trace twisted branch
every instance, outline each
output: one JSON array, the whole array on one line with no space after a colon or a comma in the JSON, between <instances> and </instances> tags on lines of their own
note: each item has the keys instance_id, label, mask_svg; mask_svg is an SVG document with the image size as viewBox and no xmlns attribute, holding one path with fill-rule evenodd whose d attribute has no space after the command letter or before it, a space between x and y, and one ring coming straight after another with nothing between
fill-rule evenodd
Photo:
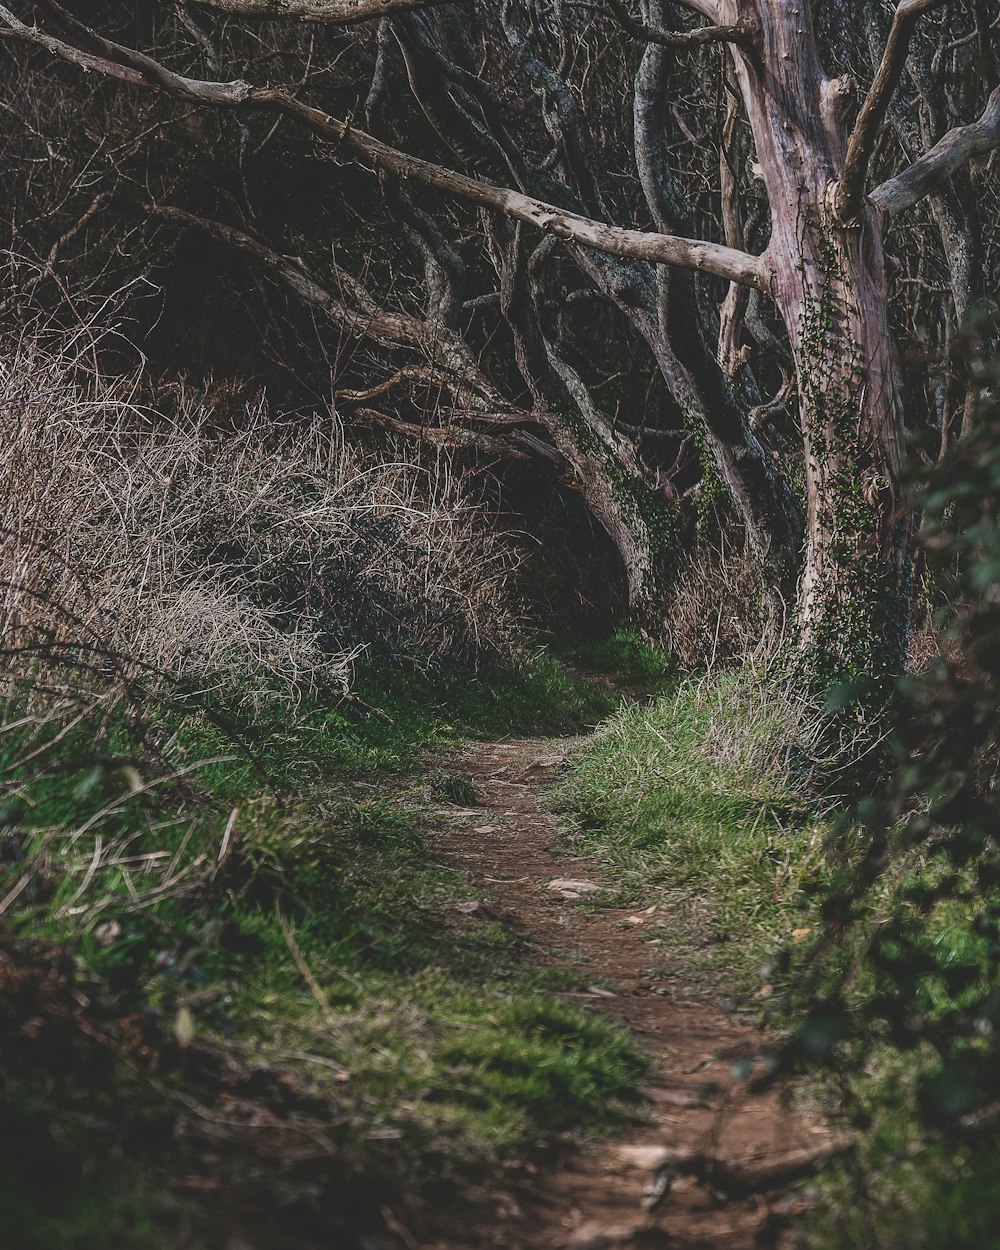
<instances>
[{"instance_id":1,"label":"twisted branch","mask_svg":"<svg viewBox=\"0 0 1000 1250\"><path fill-rule=\"evenodd\" d=\"M834 206L837 217L843 223L855 222L862 211L866 178L880 128L904 68L911 38L920 15L940 6L945 0L901 0L896 8L886 45L876 76L860 110L848 142L843 172L836 190Z\"/></svg>"},{"instance_id":2,"label":"twisted branch","mask_svg":"<svg viewBox=\"0 0 1000 1250\"><path fill-rule=\"evenodd\" d=\"M318 108L300 102L281 88L255 87L243 79L226 82L199 80L177 74L147 55L106 39L71 18L73 31L98 51L94 53L20 21L10 10L0 4L0 34L34 44L71 63L138 85L158 89L174 98L214 107L258 109L291 117L316 134L405 179L412 178L456 198L466 200L531 225L549 235L608 253L698 270L767 290L770 275L763 259L716 243L614 226L548 204L510 188L501 187L404 153Z\"/></svg>"}]
</instances>

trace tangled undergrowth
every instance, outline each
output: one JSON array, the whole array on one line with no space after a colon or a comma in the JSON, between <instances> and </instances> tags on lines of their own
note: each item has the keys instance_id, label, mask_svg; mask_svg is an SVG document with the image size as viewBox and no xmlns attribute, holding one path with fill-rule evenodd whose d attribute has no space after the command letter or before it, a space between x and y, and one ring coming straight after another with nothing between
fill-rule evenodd
<instances>
[{"instance_id":1,"label":"tangled undergrowth","mask_svg":"<svg viewBox=\"0 0 1000 1250\"><path fill-rule=\"evenodd\" d=\"M845 1110L863 1130L861 1163L827 1207L824 1246L914 1244L967 1249L1000 1245L1000 1195L995 1166L1000 1144L1000 844L1000 750L1000 525L1000 416L993 373L984 377L978 426L940 466L921 475L922 545L945 602L936 622L944 643L926 670L899 681L891 720L894 767L889 781L853 810L835 845L854 845L822 901L823 933L792 987L805 1010L784 1058L830 1072Z\"/></svg>"},{"instance_id":2,"label":"tangled undergrowth","mask_svg":"<svg viewBox=\"0 0 1000 1250\"><path fill-rule=\"evenodd\" d=\"M149 398L136 375L110 379L100 372L105 339L85 327L78 335L30 333L4 343L0 398L7 436L0 452L0 933L0 1114L6 1127L0 1147L0 1241L17 1247L212 1246L250 1226L276 1247L350 1246L444 1193L449 1200L566 1134L588 1135L630 1119L643 1063L625 1031L557 997L567 986L529 961L525 940L500 922L465 919L466 882L431 861L421 834L430 797L411 773L473 733L570 732L601 718L614 703L542 655L527 657L513 587L518 553L447 459L350 447L333 416L276 418L260 396L235 423L180 386Z\"/></svg>"},{"instance_id":3,"label":"tangled undergrowth","mask_svg":"<svg viewBox=\"0 0 1000 1250\"><path fill-rule=\"evenodd\" d=\"M179 687L245 702L345 689L354 659L364 651L416 667L509 659L517 643L519 623L513 584L518 552L444 457L422 460L400 447L378 456L349 445L334 414L280 418L259 395L236 422L217 416L198 393L177 386L146 399L139 376L104 377L99 362L108 340L87 327L75 335L26 334L4 342L0 367L0 406L5 434L0 453L0 626L9 651L19 650L26 669L39 654L82 649L106 667L118 657L148 685L154 672Z\"/></svg>"}]
</instances>

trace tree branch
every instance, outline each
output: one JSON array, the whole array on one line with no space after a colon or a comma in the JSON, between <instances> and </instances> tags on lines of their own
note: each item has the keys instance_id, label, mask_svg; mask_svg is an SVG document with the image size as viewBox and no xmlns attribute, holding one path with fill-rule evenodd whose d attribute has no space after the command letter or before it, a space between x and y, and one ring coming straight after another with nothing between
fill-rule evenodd
<instances>
[{"instance_id":1,"label":"tree branch","mask_svg":"<svg viewBox=\"0 0 1000 1250\"><path fill-rule=\"evenodd\" d=\"M280 254L243 232L222 222L196 215L174 206L148 203L141 206L146 214L195 229L256 258L272 276L308 303L319 309L333 326L352 336L368 338L384 347L406 346L420 348L424 346L426 328L418 319L376 308L370 301L355 311L336 298L327 287L316 280L299 258ZM352 291L356 283L339 268L335 275L338 285Z\"/></svg>"},{"instance_id":2,"label":"tree branch","mask_svg":"<svg viewBox=\"0 0 1000 1250\"><path fill-rule=\"evenodd\" d=\"M564 210L511 189L497 186L409 155L318 109L296 100L286 90L253 86L242 79L226 82L198 80L179 75L147 55L108 40L77 23L97 54L53 36L36 26L27 26L0 4L0 32L39 46L67 61L137 85L156 88L177 99L223 108L254 108L291 117L316 134L405 179L412 178L452 196L494 210L558 238L604 252L706 272L766 290L771 276L763 259L713 242L618 227Z\"/></svg>"},{"instance_id":3,"label":"tree branch","mask_svg":"<svg viewBox=\"0 0 1000 1250\"><path fill-rule=\"evenodd\" d=\"M367 408L361 408L351 416L354 424L362 424L434 446L456 451L473 451L499 458L530 459L530 454L517 445L520 439L510 442L482 431L454 425L435 426L410 422ZM551 454L542 457L551 460Z\"/></svg>"},{"instance_id":4,"label":"tree branch","mask_svg":"<svg viewBox=\"0 0 1000 1250\"><path fill-rule=\"evenodd\" d=\"M697 28L690 31L671 31L649 25L633 17L623 0L608 0L609 7L620 26L634 39L667 47L680 48L725 42L748 48L750 41L750 30L740 23L732 25L713 25Z\"/></svg>"},{"instance_id":5,"label":"tree branch","mask_svg":"<svg viewBox=\"0 0 1000 1250\"><path fill-rule=\"evenodd\" d=\"M881 125L904 67L912 34L920 15L940 6L945 0L901 0L897 5L884 51L876 76L860 110L848 142L843 172L836 189L834 207L837 218L844 223L856 221L862 211L867 173Z\"/></svg>"},{"instance_id":6,"label":"tree branch","mask_svg":"<svg viewBox=\"0 0 1000 1250\"><path fill-rule=\"evenodd\" d=\"M549 462L569 484L573 484L572 466L560 450L526 429L517 427L505 431L499 436L488 431L455 424L435 426L410 422L367 408L359 408L352 416L352 422L378 428L432 445L455 451L472 451L496 457L528 460L534 458Z\"/></svg>"},{"instance_id":7,"label":"tree branch","mask_svg":"<svg viewBox=\"0 0 1000 1250\"><path fill-rule=\"evenodd\" d=\"M319 311L336 330L357 339L366 339L386 348L407 348L420 352L428 363L404 366L392 378L364 392L340 392L336 398L355 403L368 402L407 380L428 390L449 397L452 404L472 412L494 409L505 402L450 329L379 307L358 280L337 266L333 268L332 285L351 299L357 308L350 308L333 294L329 287L316 279L299 258L282 255L241 231L216 220L201 217L174 206L143 204L145 213L198 230L256 258L275 279ZM525 419L518 410L517 419Z\"/></svg>"},{"instance_id":8,"label":"tree branch","mask_svg":"<svg viewBox=\"0 0 1000 1250\"><path fill-rule=\"evenodd\" d=\"M891 218L899 216L937 188L965 164L1000 147L1000 86L992 92L983 115L974 123L948 131L939 142L901 173L881 184L868 198Z\"/></svg>"},{"instance_id":9,"label":"tree branch","mask_svg":"<svg viewBox=\"0 0 1000 1250\"><path fill-rule=\"evenodd\" d=\"M179 0L183 4L207 8L237 17L257 17L279 19L295 19L306 22L338 24L351 24L444 3L464 3L466 0Z\"/></svg>"},{"instance_id":10,"label":"tree branch","mask_svg":"<svg viewBox=\"0 0 1000 1250\"><path fill-rule=\"evenodd\" d=\"M367 404L388 394L397 388L412 383L432 391L440 391L444 385L441 373L436 373L428 367L419 365L408 365L400 369L388 379L362 390L337 390L333 396L337 401L352 404Z\"/></svg>"}]
</instances>

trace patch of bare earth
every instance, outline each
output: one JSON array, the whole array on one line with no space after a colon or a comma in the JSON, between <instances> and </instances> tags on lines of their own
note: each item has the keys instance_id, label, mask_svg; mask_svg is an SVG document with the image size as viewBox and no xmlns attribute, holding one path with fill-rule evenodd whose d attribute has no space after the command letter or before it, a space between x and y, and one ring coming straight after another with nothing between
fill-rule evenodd
<instances>
[{"instance_id":1,"label":"patch of bare earth","mask_svg":"<svg viewBox=\"0 0 1000 1250\"><path fill-rule=\"evenodd\" d=\"M594 988L575 996L628 1023L654 1064L646 1090L649 1122L590 1148L569 1148L513 1191L491 1195L495 1214L490 1223L421 1244L423 1250L471 1250L493 1246L516 1250L646 1250L658 1247L734 1250L762 1246L790 1247L797 1243L796 1222L805 1204L788 1186L837 1145L828 1129L795 1105L789 1089L752 1096L733 1071L741 1061L759 1054L766 1039L758 1029L726 1016L709 992L685 981L682 958L675 954L679 975L651 977L649 967L671 962L670 952L648 944L657 913L585 908L577 901L593 886L612 886L595 861L558 854L559 825L540 805L540 796L573 744L572 740L483 743L459 762L459 770L475 784L476 806L455 810L438 831L434 845L437 856L468 874L480 890L485 913L497 913L533 940L544 963L586 969ZM466 922L477 923L475 908Z\"/></svg>"}]
</instances>

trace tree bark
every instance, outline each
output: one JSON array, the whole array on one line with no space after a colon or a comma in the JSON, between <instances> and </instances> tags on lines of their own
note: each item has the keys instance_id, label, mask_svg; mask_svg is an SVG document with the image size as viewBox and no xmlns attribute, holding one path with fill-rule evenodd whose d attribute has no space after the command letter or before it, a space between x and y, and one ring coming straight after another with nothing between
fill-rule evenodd
<instances>
[{"instance_id":1,"label":"tree bark","mask_svg":"<svg viewBox=\"0 0 1000 1250\"><path fill-rule=\"evenodd\" d=\"M772 236L764 257L772 272L772 293L787 329L797 371L805 459L806 553L798 597L801 656L811 675L822 684L896 672L903 666L906 641L911 520L901 484L903 416L900 381L891 346L885 264L878 213L865 201L851 225L841 224L836 213L837 191L848 151L838 118L835 88L822 72L805 6L795 0L753 0L738 5L745 17L751 9L757 55L733 52L734 66L770 201ZM736 0L721 0L722 21L735 16Z\"/></svg>"}]
</instances>

